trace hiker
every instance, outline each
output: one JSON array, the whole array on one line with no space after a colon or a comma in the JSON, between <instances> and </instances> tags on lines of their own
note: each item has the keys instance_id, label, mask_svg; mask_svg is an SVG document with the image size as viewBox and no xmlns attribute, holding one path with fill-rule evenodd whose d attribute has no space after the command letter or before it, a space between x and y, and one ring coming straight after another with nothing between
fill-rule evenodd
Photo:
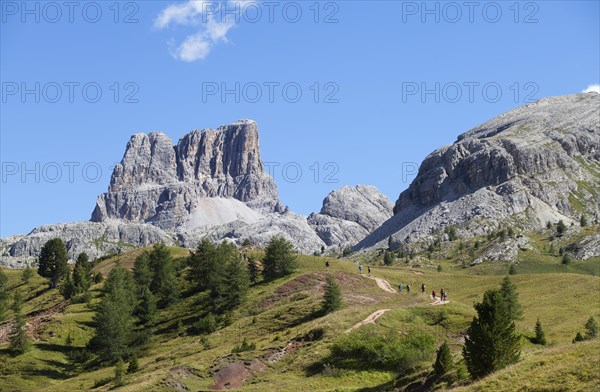
<instances>
[{"instance_id":1,"label":"hiker","mask_svg":"<svg viewBox=\"0 0 600 392\"><path fill-rule=\"evenodd\" d=\"M401 282L398 286L399 290L399 292L402 292L403 286L403 285Z\"/></svg>"},{"instance_id":2,"label":"hiker","mask_svg":"<svg viewBox=\"0 0 600 392\"><path fill-rule=\"evenodd\" d=\"M329 261L327 260L325 264L326 268L329 269L330 265Z\"/></svg>"},{"instance_id":3,"label":"hiker","mask_svg":"<svg viewBox=\"0 0 600 392\"><path fill-rule=\"evenodd\" d=\"M434 289L432 292L432 297L435 301L436 297L436 293Z\"/></svg>"},{"instance_id":4,"label":"hiker","mask_svg":"<svg viewBox=\"0 0 600 392\"><path fill-rule=\"evenodd\" d=\"M410 288L411 288L410 284L407 284L406 287L407 293L410 293Z\"/></svg>"},{"instance_id":5,"label":"hiker","mask_svg":"<svg viewBox=\"0 0 600 392\"><path fill-rule=\"evenodd\" d=\"M422 293L425 293L426 291L426 285L423 283L421 287L422 291Z\"/></svg>"},{"instance_id":6,"label":"hiker","mask_svg":"<svg viewBox=\"0 0 600 392\"><path fill-rule=\"evenodd\" d=\"M371 275L371 269L369 265L368 267L368 274L369 278Z\"/></svg>"},{"instance_id":7,"label":"hiker","mask_svg":"<svg viewBox=\"0 0 600 392\"><path fill-rule=\"evenodd\" d=\"M359 264L359 273L362 274L363 268L362 264Z\"/></svg>"},{"instance_id":8,"label":"hiker","mask_svg":"<svg viewBox=\"0 0 600 392\"><path fill-rule=\"evenodd\" d=\"M444 301L446 300L446 292L442 287L441 292L441 300Z\"/></svg>"}]
</instances>

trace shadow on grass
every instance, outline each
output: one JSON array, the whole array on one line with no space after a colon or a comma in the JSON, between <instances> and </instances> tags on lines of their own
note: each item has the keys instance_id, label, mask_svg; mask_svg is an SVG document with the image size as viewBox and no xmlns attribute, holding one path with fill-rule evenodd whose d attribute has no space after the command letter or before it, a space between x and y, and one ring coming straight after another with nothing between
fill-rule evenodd
<instances>
[{"instance_id":1,"label":"shadow on grass","mask_svg":"<svg viewBox=\"0 0 600 392\"><path fill-rule=\"evenodd\" d=\"M40 350L45 351L59 352L65 354L71 349L68 346L64 345L48 343L34 343L34 346Z\"/></svg>"}]
</instances>

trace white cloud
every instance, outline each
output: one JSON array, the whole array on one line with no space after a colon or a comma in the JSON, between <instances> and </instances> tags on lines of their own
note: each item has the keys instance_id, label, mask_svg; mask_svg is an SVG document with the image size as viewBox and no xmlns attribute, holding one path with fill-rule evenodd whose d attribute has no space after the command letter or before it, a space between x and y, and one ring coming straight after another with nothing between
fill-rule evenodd
<instances>
[{"instance_id":1,"label":"white cloud","mask_svg":"<svg viewBox=\"0 0 600 392\"><path fill-rule=\"evenodd\" d=\"M582 93L595 92L599 94L600 94L600 84L591 84L593 85L589 85L586 89L582 91Z\"/></svg>"},{"instance_id":2,"label":"white cloud","mask_svg":"<svg viewBox=\"0 0 600 392\"><path fill-rule=\"evenodd\" d=\"M207 0L189 0L185 3L171 5L162 10L154 21L154 26L159 29L164 29L172 25L195 26L199 26L199 29L193 34L187 36L175 49L169 51L174 58L182 61L191 62L205 59L216 44L220 42L228 42L227 35L231 28L235 26L235 22L230 19L220 20L218 7L226 5Z\"/></svg>"}]
</instances>

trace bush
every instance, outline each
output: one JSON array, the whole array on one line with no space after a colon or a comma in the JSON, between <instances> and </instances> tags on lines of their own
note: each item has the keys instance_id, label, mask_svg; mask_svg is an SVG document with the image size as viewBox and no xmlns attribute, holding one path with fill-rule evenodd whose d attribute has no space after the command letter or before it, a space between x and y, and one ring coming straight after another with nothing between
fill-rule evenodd
<instances>
[{"instance_id":1,"label":"bush","mask_svg":"<svg viewBox=\"0 0 600 392\"><path fill-rule=\"evenodd\" d=\"M114 379L115 383L116 386L120 386L124 385L123 377L125 372L125 366L122 360L119 360L116 365L115 368L115 375Z\"/></svg>"},{"instance_id":2,"label":"bush","mask_svg":"<svg viewBox=\"0 0 600 392\"><path fill-rule=\"evenodd\" d=\"M356 332L348 334L334 342L331 351L332 359L338 366L354 368L373 368L401 372L412 369L422 362L429 361L434 350L434 339L431 335L424 333L417 333L402 337L394 333L383 335L377 332L375 327L367 326Z\"/></svg>"},{"instance_id":3,"label":"bush","mask_svg":"<svg viewBox=\"0 0 600 392\"><path fill-rule=\"evenodd\" d=\"M215 317L212 313L210 313L193 324L192 327L192 332L198 334L209 334L217 330L217 321Z\"/></svg>"},{"instance_id":4,"label":"bush","mask_svg":"<svg viewBox=\"0 0 600 392\"><path fill-rule=\"evenodd\" d=\"M301 336L298 340L308 342L321 340L325 334L325 329L322 327L317 327L310 330L305 334Z\"/></svg>"},{"instance_id":5,"label":"bush","mask_svg":"<svg viewBox=\"0 0 600 392\"><path fill-rule=\"evenodd\" d=\"M95 274L94 279L94 283L96 284L101 283L104 279L104 277L101 272L99 272Z\"/></svg>"},{"instance_id":6,"label":"bush","mask_svg":"<svg viewBox=\"0 0 600 392\"><path fill-rule=\"evenodd\" d=\"M516 272L518 272L515 264L511 264L509 268L508 273L510 275L514 275L518 273Z\"/></svg>"},{"instance_id":7,"label":"bush","mask_svg":"<svg viewBox=\"0 0 600 392\"><path fill-rule=\"evenodd\" d=\"M137 372L139 369L139 364L138 360L136 356L133 356L130 361L127 369L127 373L129 374Z\"/></svg>"},{"instance_id":8,"label":"bush","mask_svg":"<svg viewBox=\"0 0 600 392\"><path fill-rule=\"evenodd\" d=\"M572 262L572 258L569 254L565 252L563 255L562 260L563 261L561 261L563 265L568 265Z\"/></svg>"},{"instance_id":9,"label":"bush","mask_svg":"<svg viewBox=\"0 0 600 392\"><path fill-rule=\"evenodd\" d=\"M247 339L245 337L244 339L240 345L236 345L232 350L232 353L238 353L246 351L251 351L255 349L256 347L255 343L248 343Z\"/></svg>"}]
</instances>

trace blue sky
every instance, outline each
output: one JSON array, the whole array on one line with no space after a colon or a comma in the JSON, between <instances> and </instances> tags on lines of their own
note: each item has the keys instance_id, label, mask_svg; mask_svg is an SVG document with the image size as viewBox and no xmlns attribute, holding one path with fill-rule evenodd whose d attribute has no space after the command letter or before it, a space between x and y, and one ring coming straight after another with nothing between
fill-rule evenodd
<instances>
[{"instance_id":1,"label":"blue sky","mask_svg":"<svg viewBox=\"0 0 600 392\"><path fill-rule=\"evenodd\" d=\"M599 82L600 13L598 1L482 2L467 7L464 2L427 2L406 2L382 1L234 3L145 2L75 2L71 9L62 2L0 1L1 147L0 237L29 231L40 224L88 220L97 195L107 190L113 163L120 161L130 134L160 130L177 140L191 130L215 127L248 117L259 122L262 157L274 174L282 202L303 215L320 209L325 194L343 185L374 184L393 200L408 186L416 166L433 149L453 142L458 134L492 117L532 99L579 92ZM221 95L222 88L235 91L237 85L240 93Z\"/></svg>"}]
</instances>

